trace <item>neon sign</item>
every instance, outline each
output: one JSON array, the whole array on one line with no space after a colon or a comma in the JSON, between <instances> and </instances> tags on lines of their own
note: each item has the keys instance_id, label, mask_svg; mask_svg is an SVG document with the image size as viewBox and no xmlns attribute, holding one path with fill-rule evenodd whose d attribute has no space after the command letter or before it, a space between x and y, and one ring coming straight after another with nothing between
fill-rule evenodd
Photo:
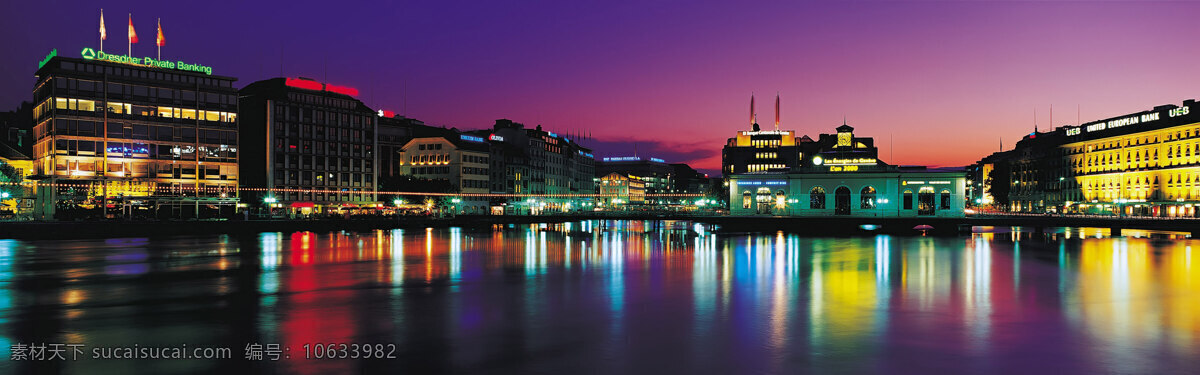
<instances>
[{"instance_id":1,"label":"neon sign","mask_svg":"<svg viewBox=\"0 0 1200 375\"><path fill-rule=\"evenodd\" d=\"M38 65L38 69L41 69L44 65L48 63L50 59L56 56L57 56L57 51L56 49L52 49L52 50L44 59L40 61Z\"/></svg>"},{"instance_id":2,"label":"neon sign","mask_svg":"<svg viewBox=\"0 0 1200 375\"><path fill-rule=\"evenodd\" d=\"M501 136L493 134L492 133L489 137L490 140L502 142L504 141L504 138Z\"/></svg>"},{"instance_id":3,"label":"neon sign","mask_svg":"<svg viewBox=\"0 0 1200 375\"><path fill-rule=\"evenodd\" d=\"M325 90L331 92L352 96L358 96L359 92L357 89L349 87L326 84L325 86Z\"/></svg>"},{"instance_id":4,"label":"neon sign","mask_svg":"<svg viewBox=\"0 0 1200 375\"><path fill-rule=\"evenodd\" d=\"M286 86L316 91L325 91L352 96L356 96L360 93L358 90L353 88L328 84L324 84L312 80L301 78L286 78L285 81ZM381 111L376 113L386 115L387 111Z\"/></svg>"},{"instance_id":5,"label":"neon sign","mask_svg":"<svg viewBox=\"0 0 1200 375\"><path fill-rule=\"evenodd\" d=\"M304 79L292 78L286 78L285 81L286 86L310 90L319 91L323 91L323 85L315 81L308 80Z\"/></svg>"},{"instance_id":6,"label":"neon sign","mask_svg":"<svg viewBox=\"0 0 1200 375\"><path fill-rule=\"evenodd\" d=\"M767 181L759 180L750 180L748 181L745 180L741 181L737 181L737 185L751 185L755 186L762 185L787 185L787 181L771 180L765 180Z\"/></svg>"},{"instance_id":7,"label":"neon sign","mask_svg":"<svg viewBox=\"0 0 1200 375\"><path fill-rule=\"evenodd\" d=\"M467 141L474 142L484 142L484 139L480 137L472 136L464 134L462 134L461 136L460 134L460 139Z\"/></svg>"},{"instance_id":8,"label":"neon sign","mask_svg":"<svg viewBox=\"0 0 1200 375\"><path fill-rule=\"evenodd\" d=\"M650 161L655 162L661 163L665 163L666 162L662 159L654 158L650 158Z\"/></svg>"},{"instance_id":9,"label":"neon sign","mask_svg":"<svg viewBox=\"0 0 1200 375\"><path fill-rule=\"evenodd\" d=\"M81 52L82 57L87 60L100 60L139 66L178 70L202 73L208 75L212 74L213 67L197 64L188 63L181 61L171 61L159 60L149 57L139 58L126 55L109 54L102 51L97 51L89 47L85 47Z\"/></svg>"},{"instance_id":10,"label":"neon sign","mask_svg":"<svg viewBox=\"0 0 1200 375\"><path fill-rule=\"evenodd\" d=\"M608 162L612 162L633 161L639 161L642 159L639 157L605 157L603 161Z\"/></svg>"},{"instance_id":11,"label":"neon sign","mask_svg":"<svg viewBox=\"0 0 1200 375\"><path fill-rule=\"evenodd\" d=\"M847 172L858 171L859 167L858 165L847 165L843 166L830 166L829 169L830 172Z\"/></svg>"},{"instance_id":12,"label":"neon sign","mask_svg":"<svg viewBox=\"0 0 1200 375\"><path fill-rule=\"evenodd\" d=\"M824 159L824 164L851 165L872 165L877 163L877 160L873 158L848 158L844 159L834 158Z\"/></svg>"}]
</instances>

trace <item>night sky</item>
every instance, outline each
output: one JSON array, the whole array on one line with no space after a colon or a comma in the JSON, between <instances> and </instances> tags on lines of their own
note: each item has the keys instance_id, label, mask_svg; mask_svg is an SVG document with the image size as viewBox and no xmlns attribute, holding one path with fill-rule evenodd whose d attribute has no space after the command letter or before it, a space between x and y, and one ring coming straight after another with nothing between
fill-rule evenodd
<instances>
[{"instance_id":1,"label":"night sky","mask_svg":"<svg viewBox=\"0 0 1200 375\"><path fill-rule=\"evenodd\" d=\"M7 1L0 3L0 31L4 36L4 58L0 60L0 108L9 109L30 98L36 64L52 49L76 58L83 47L98 47L99 8L104 7L108 35L105 51L125 53L126 15L132 12L141 43L134 45L134 56L154 56L155 18L161 18L167 42L162 57L214 66L214 74L239 77L240 85L281 75L309 77L359 89L364 102L433 124L468 129L488 127L499 117L562 132L591 131L597 157L632 155L635 141L640 154L718 171L721 145L738 129L747 129L749 96L756 92L760 124L772 127L774 93L782 93L783 128L814 136L830 132L846 118L860 136L875 137L882 159L895 164L966 165L998 149L1001 136L1007 147L1033 129L1035 108L1040 130L1051 128L1050 108L1053 104L1055 126L1104 118L1198 97L1196 69L1200 48L1195 42L1200 4L1187 2L843 2L560 1L402 2L281 2L167 1L115 2Z\"/></svg>"}]
</instances>

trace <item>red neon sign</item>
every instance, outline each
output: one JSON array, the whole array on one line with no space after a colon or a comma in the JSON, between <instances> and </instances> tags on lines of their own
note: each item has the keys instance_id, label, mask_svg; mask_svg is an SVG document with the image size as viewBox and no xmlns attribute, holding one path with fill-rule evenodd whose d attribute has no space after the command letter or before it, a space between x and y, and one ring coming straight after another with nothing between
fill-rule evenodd
<instances>
[{"instance_id":1,"label":"red neon sign","mask_svg":"<svg viewBox=\"0 0 1200 375\"><path fill-rule=\"evenodd\" d=\"M323 84L319 82L307 79L297 78L286 78L285 81L286 86L316 91L325 91L352 96L356 96L360 93L357 89L349 87L327 84Z\"/></svg>"},{"instance_id":2,"label":"red neon sign","mask_svg":"<svg viewBox=\"0 0 1200 375\"><path fill-rule=\"evenodd\" d=\"M388 117L389 118L394 117L395 113L392 111L384 110L383 113L384 117Z\"/></svg>"},{"instance_id":3,"label":"red neon sign","mask_svg":"<svg viewBox=\"0 0 1200 375\"><path fill-rule=\"evenodd\" d=\"M325 90L331 92L353 96L357 96L359 93L357 89L343 86L339 86L328 84L325 85Z\"/></svg>"},{"instance_id":4,"label":"red neon sign","mask_svg":"<svg viewBox=\"0 0 1200 375\"><path fill-rule=\"evenodd\" d=\"M323 88L322 84L318 82L309 80L294 78L286 78L285 84L290 87L294 87L304 89L317 91L321 91Z\"/></svg>"}]
</instances>

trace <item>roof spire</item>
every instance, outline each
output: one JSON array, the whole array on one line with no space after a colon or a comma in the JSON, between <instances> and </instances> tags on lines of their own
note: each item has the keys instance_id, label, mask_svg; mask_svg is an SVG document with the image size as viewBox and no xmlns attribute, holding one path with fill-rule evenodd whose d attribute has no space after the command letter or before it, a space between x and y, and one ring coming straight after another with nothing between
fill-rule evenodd
<instances>
[{"instance_id":1,"label":"roof spire","mask_svg":"<svg viewBox=\"0 0 1200 375\"><path fill-rule=\"evenodd\" d=\"M750 123L752 127L756 122L756 117L754 101L754 95L752 91L752 95L750 105Z\"/></svg>"},{"instance_id":2,"label":"roof spire","mask_svg":"<svg viewBox=\"0 0 1200 375\"><path fill-rule=\"evenodd\" d=\"M775 119L775 130L777 131L779 130L780 118L780 96L778 90L775 105L775 110L776 114Z\"/></svg>"}]
</instances>

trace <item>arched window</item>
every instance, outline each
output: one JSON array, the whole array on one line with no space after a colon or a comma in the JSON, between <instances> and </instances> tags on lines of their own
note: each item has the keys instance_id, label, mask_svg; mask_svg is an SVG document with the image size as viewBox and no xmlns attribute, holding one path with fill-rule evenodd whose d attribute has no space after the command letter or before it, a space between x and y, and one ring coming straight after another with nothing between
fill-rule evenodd
<instances>
[{"instance_id":1,"label":"arched window","mask_svg":"<svg viewBox=\"0 0 1200 375\"><path fill-rule=\"evenodd\" d=\"M771 213L771 201L772 199L770 190L766 187L761 187L757 189L755 196L755 200L757 204L757 213L762 214L767 214Z\"/></svg>"},{"instance_id":2,"label":"arched window","mask_svg":"<svg viewBox=\"0 0 1200 375\"><path fill-rule=\"evenodd\" d=\"M825 204L826 194L823 188L818 186L811 189L810 196L810 209L825 209Z\"/></svg>"},{"instance_id":3,"label":"arched window","mask_svg":"<svg viewBox=\"0 0 1200 375\"><path fill-rule=\"evenodd\" d=\"M949 190L943 189L940 194L940 209L951 209L951 194Z\"/></svg>"},{"instance_id":4,"label":"arched window","mask_svg":"<svg viewBox=\"0 0 1200 375\"><path fill-rule=\"evenodd\" d=\"M850 189L844 186L840 186L835 191L835 214L840 215L849 215L851 210L851 204Z\"/></svg>"},{"instance_id":5,"label":"arched window","mask_svg":"<svg viewBox=\"0 0 1200 375\"><path fill-rule=\"evenodd\" d=\"M775 195L775 204L777 208L784 208L785 206L786 200L786 196L783 190L778 190Z\"/></svg>"},{"instance_id":6,"label":"arched window","mask_svg":"<svg viewBox=\"0 0 1200 375\"><path fill-rule=\"evenodd\" d=\"M935 194L934 188L926 186L919 189L918 196L918 215L933 215L936 209Z\"/></svg>"},{"instance_id":7,"label":"arched window","mask_svg":"<svg viewBox=\"0 0 1200 375\"><path fill-rule=\"evenodd\" d=\"M751 192L749 191L744 191L743 196L743 209L747 209L751 208L752 196Z\"/></svg>"},{"instance_id":8,"label":"arched window","mask_svg":"<svg viewBox=\"0 0 1200 375\"><path fill-rule=\"evenodd\" d=\"M913 207L913 192L910 190L905 190L903 193L903 209L907 210L911 210Z\"/></svg>"},{"instance_id":9,"label":"arched window","mask_svg":"<svg viewBox=\"0 0 1200 375\"><path fill-rule=\"evenodd\" d=\"M876 204L876 191L872 186L867 186L862 189L860 193L860 208L865 209L871 209L875 208Z\"/></svg>"}]
</instances>

